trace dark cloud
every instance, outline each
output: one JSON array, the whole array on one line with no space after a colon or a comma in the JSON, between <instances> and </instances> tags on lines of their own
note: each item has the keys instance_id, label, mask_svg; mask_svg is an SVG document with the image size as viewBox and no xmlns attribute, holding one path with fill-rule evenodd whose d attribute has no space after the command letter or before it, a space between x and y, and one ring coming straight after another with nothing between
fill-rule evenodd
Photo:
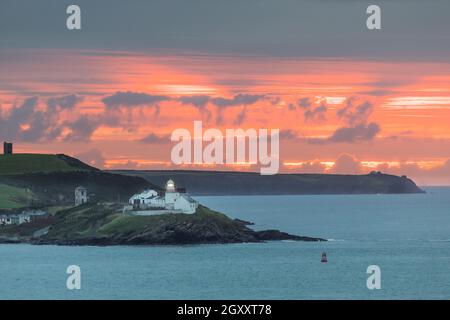
<instances>
[{"instance_id":1,"label":"dark cloud","mask_svg":"<svg viewBox=\"0 0 450 320\"><path fill-rule=\"evenodd\" d=\"M38 97L32 97L24 100L22 104L18 106L14 106L8 118L9 121L12 126L18 126L31 118L36 111L36 109L38 102Z\"/></svg>"},{"instance_id":2,"label":"dark cloud","mask_svg":"<svg viewBox=\"0 0 450 320\"><path fill-rule=\"evenodd\" d=\"M187 105L191 105L198 109L202 114L206 115L206 120L209 121L212 115L210 110L208 108L209 103L217 108L217 114L216 123L219 124L223 122L223 108L239 106L243 106L243 109L239 113L236 119L234 120L235 124L241 124L245 120L246 114L246 106L253 104L265 98L265 96L263 95L237 94L230 98L220 97L213 97L206 95L182 96L177 99L182 104Z\"/></svg>"},{"instance_id":3,"label":"dark cloud","mask_svg":"<svg viewBox=\"0 0 450 320\"><path fill-rule=\"evenodd\" d=\"M304 118L307 122L315 120L322 121L326 120L325 115L327 111L327 106L324 104L322 104L317 107L308 109L304 111Z\"/></svg>"},{"instance_id":4,"label":"dark cloud","mask_svg":"<svg viewBox=\"0 0 450 320\"><path fill-rule=\"evenodd\" d=\"M374 90L358 92L358 94L364 95L375 96L384 96L391 95L395 93L395 91L389 90L380 89L376 89Z\"/></svg>"},{"instance_id":5,"label":"dark cloud","mask_svg":"<svg viewBox=\"0 0 450 320\"><path fill-rule=\"evenodd\" d=\"M313 104L313 100L311 98L307 97L303 97L298 100L297 103L300 109L304 110L303 112L304 116L304 120L307 122L314 121L322 121L327 120L325 116L328 109L325 103L326 102L321 102L318 106L314 106Z\"/></svg>"},{"instance_id":6,"label":"dark cloud","mask_svg":"<svg viewBox=\"0 0 450 320\"><path fill-rule=\"evenodd\" d=\"M160 109L159 102L166 101L177 101L183 104L189 104L199 109L202 113L207 115L207 120L211 119L211 113L208 107L209 103L217 108L217 122L222 121L223 117L222 111L228 107L242 106L242 110L238 113L234 122L241 125L246 119L247 106L263 98L263 95L256 95L238 94L230 98L203 96L184 96L177 98L170 98L166 96L134 92L117 92L102 99L106 107L102 113L94 115L79 114L75 112L68 120L64 120L60 113L73 109L82 101L83 97L73 94L50 97L45 99L46 105L42 104L37 96L25 99L20 105L14 105L8 112L0 107L0 135L5 139L16 141L36 142L51 141L62 139L66 141L89 141L95 131L102 125L120 128L130 131L136 130L131 109L122 107L130 107L151 106L155 111L155 118L159 115ZM157 137L151 135L141 142L156 143ZM139 109L142 116L147 116L143 113L143 109Z\"/></svg>"},{"instance_id":7,"label":"dark cloud","mask_svg":"<svg viewBox=\"0 0 450 320\"><path fill-rule=\"evenodd\" d=\"M363 82L360 84L363 86L376 87L374 88L387 90L389 89L398 88L412 84L416 81L415 79L410 77L410 76L406 74L404 75L395 75L388 78L381 79L377 81Z\"/></svg>"},{"instance_id":8,"label":"dark cloud","mask_svg":"<svg viewBox=\"0 0 450 320\"><path fill-rule=\"evenodd\" d=\"M217 111L217 113L215 121L216 125L220 125L223 124L224 120L224 118L223 109L218 108Z\"/></svg>"},{"instance_id":9,"label":"dark cloud","mask_svg":"<svg viewBox=\"0 0 450 320\"><path fill-rule=\"evenodd\" d=\"M243 106L243 108L234 121L236 125L236 123L241 123L245 119L246 113L246 106L251 105L263 99L266 99L264 95L237 94L231 98L218 97L210 98L210 103L217 107L216 123L218 125L222 124L224 120L224 116L223 111L224 113L225 108L239 106Z\"/></svg>"},{"instance_id":10,"label":"dark cloud","mask_svg":"<svg viewBox=\"0 0 450 320\"><path fill-rule=\"evenodd\" d=\"M368 118L373 111L373 104L368 101L359 102L359 99L356 97L351 97L346 100L343 108L337 110L337 116L345 121L350 125L354 125L366 123Z\"/></svg>"},{"instance_id":11,"label":"dark cloud","mask_svg":"<svg viewBox=\"0 0 450 320\"><path fill-rule=\"evenodd\" d=\"M78 119L69 122L65 122L66 127L67 127L72 131L65 138L66 141L89 141L94 131L100 126L102 122L100 118L96 117L86 116L88 115L82 115Z\"/></svg>"},{"instance_id":12,"label":"dark cloud","mask_svg":"<svg viewBox=\"0 0 450 320\"><path fill-rule=\"evenodd\" d=\"M83 97L75 95L76 94L72 94L63 96L56 97L52 97L47 100L47 104L50 110L56 110L58 107L64 109L72 109L77 104L83 100Z\"/></svg>"},{"instance_id":13,"label":"dark cloud","mask_svg":"<svg viewBox=\"0 0 450 320\"><path fill-rule=\"evenodd\" d=\"M212 98L206 95L196 95L194 96L183 96L179 98L179 102L185 105L191 105L198 109L200 113L205 115L206 119L206 121L210 121L210 120L212 116L211 112L208 108L208 103L209 103L211 99Z\"/></svg>"},{"instance_id":14,"label":"dark cloud","mask_svg":"<svg viewBox=\"0 0 450 320\"><path fill-rule=\"evenodd\" d=\"M39 98L35 97L24 99L23 103L18 106L14 106L8 114L2 112L0 115L0 135L6 139L13 140L17 140L30 142L45 141L51 141L60 135L63 129L57 124L58 117L58 113L42 110L37 110Z\"/></svg>"},{"instance_id":15,"label":"dark cloud","mask_svg":"<svg viewBox=\"0 0 450 320\"><path fill-rule=\"evenodd\" d=\"M414 131L410 130L403 130L405 131L401 131L396 134L391 135L386 137L388 139L393 140L397 140L413 134L415 133Z\"/></svg>"},{"instance_id":16,"label":"dark cloud","mask_svg":"<svg viewBox=\"0 0 450 320\"><path fill-rule=\"evenodd\" d=\"M373 122L368 124L362 124L354 126L337 128L332 135L326 138L308 138L304 140L311 144L316 144L339 143L354 143L365 142L373 140L376 136L381 130L378 124Z\"/></svg>"},{"instance_id":17,"label":"dark cloud","mask_svg":"<svg viewBox=\"0 0 450 320\"><path fill-rule=\"evenodd\" d=\"M46 141L52 141L61 135L62 131L62 127L57 122L58 118L57 115L48 112L42 111L35 111L30 117L26 123L29 127L26 129L18 132L20 140L29 142Z\"/></svg>"},{"instance_id":18,"label":"dark cloud","mask_svg":"<svg viewBox=\"0 0 450 320\"><path fill-rule=\"evenodd\" d=\"M74 95L56 97L47 99L47 108L40 106L38 97L33 97L25 99L22 104L13 106L8 113L0 112L0 135L6 139L15 141L36 142L47 142L56 140L60 138L72 141L86 141L90 139L93 133L102 123L102 116L94 116L82 115L70 120L61 121L61 113L65 110L73 108L79 102L81 98ZM70 132L67 136L63 136L67 128Z\"/></svg>"},{"instance_id":19,"label":"dark cloud","mask_svg":"<svg viewBox=\"0 0 450 320\"><path fill-rule=\"evenodd\" d=\"M211 52L232 55L258 55L274 57L319 57L377 59L420 61L448 61L450 54L450 41L446 41L450 24L447 16L450 11L449 0L417 1L392 0L379 2L382 7L382 32L371 32L364 26L368 1L321 1L303 0L282 2L253 0L225 2L173 0L136 1L76 0L83 12L96 19L89 19L82 37L67 36L67 31L62 24L67 2L46 0L35 1L23 0L1 1L0 19L2 26L0 30L0 48L66 48L132 51L144 52L166 48L180 52ZM103 14L106 7L109 14Z\"/></svg>"},{"instance_id":20,"label":"dark cloud","mask_svg":"<svg viewBox=\"0 0 450 320\"><path fill-rule=\"evenodd\" d=\"M103 153L98 149L94 148L81 153L75 154L74 157L90 165L101 169L103 168L105 163L105 159Z\"/></svg>"},{"instance_id":21,"label":"dark cloud","mask_svg":"<svg viewBox=\"0 0 450 320\"><path fill-rule=\"evenodd\" d=\"M158 135L154 133L151 133L139 140L138 141L145 144L160 144L167 143L169 140L170 142L170 137L167 135Z\"/></svg>"},{"instance_id":22,"label":"dark cloud","mask_svg":"<svg viewBox=\"0 0 450 320\"><path fill-rule=\"evenodd\" d=\"M309 108L312 104L312 100L308 97L303 97L305 98L300 98L298 101L298 105L302 108Z\"/></svg>"},{"instance_id":23,"label":"dark cloud","mask_svg":"<svg viewBox=\"0 0 450 320\"><path fill-rule=\"evenodd\" d=\"M310 143L355 143L373 140L381 130L380 125L374 122L367 123L369 117L373 110L373 104L368 101L358 102L358 98L354 97L346 99L344 107L343 107L337 111L337 116L345 121L349 125L347 126L336 129L330 137L323 139L306 139ZM314 114L310 115L314 117ZM306 114L305 119L306 121Z\"/></svg>"},{"instance_id":24,"label":"dark cloud","mask_svg":"<svg viewBox=\"0 0 450 320\"><path fill-rule=\"evenodd\" d=\"M281 129L279 135L280 139L285 140L294 140L298 138L298 133L293 130L289 129Z\"/></svg>"},{"instance_id":25,"label":"dark cloud","mask_svg":"<svg viewBox=\"0 0 450 320\"><path fill-rule=\"evenodd\" d=\"M235 120L236 123L241 123L245 120L246 110L245 106L253 104L265 98L265 95L237 94L230 98L220 97L214 97L206 95L183 96L176 98L172 98L167 96L133 92L127 91L129 92L117 92L113 95L105 97L101 100L105 105L111 109L116 109L120 107L124 107L151 106L155 108L155 116L159 115L160 109L159 102L168 101L176 101L184 105L190 105L198 109L201 114L205 115L207 121L211 120L212 114L208 108L208 104L217 107L217 116L216 123L219 124L223 121L223 109L228 107L243 106L243 110L240 112Z\"/></svg>"},{"instance_id":26,"label":"dark cloud","mask_svg":"<svg viewBox=\"0 0 450 320\"><path fill-rule=\"evenodd\" d=\"M210 101L211 99L212 98L206 95L195 95L193 96L183 96L179 98L179 101L183 104L188 104L193 106L197 108L204 108Z\"/></svg>"},{"instance_id":27,"label":"dark cloud","mask_svg":"<svg viewBox=\"0 0 450 320\"><path fill-rule=\"evenodd\" d=\"M126 92L117 92L114 94L103 98L102 101L106 106L111 108L124 107L133 107L138 106L153 105L163 101L167 101L170 100L170 97L162 95L155 95L144 93L134 92L128 91Z\"/></svg>"},{"instance_id":28,"label":"dark cloud","mask_svg":"<svg viewBox=\"0 0 450 320\"><path fill-rule=\"evenodd\" d=\"M243 106L241 110L236 117L234 121L235 126L236 125L240 125L246 120L247 114L247 110L246 106Z\"/></svg>"},{"instance_id":29,"label":"dark cloud","mask_svg":"<svg viewBox=\"0 0 450 320\"><path fill-rule=\"evenodd\" d=\"M263 95L239 94L237 94L231 98L215 97L211 99L211 103L218 107L228 107L244 105L250 105L255 103L262 99L266 97Z\"/></svg>"},{"instance_id":30,"label":"dark cloud","mask_svg":"<svg viewBox=\"0 0 450 320\"><path fill-rule=\"evenodd\" d=\"M343 127L336 130L327 140L328 142L343 143L352 143L372 140L380 131L379 125L375 123L370 123L368 124L361 124L351 127Z\"/></svg>"}]
</instances>

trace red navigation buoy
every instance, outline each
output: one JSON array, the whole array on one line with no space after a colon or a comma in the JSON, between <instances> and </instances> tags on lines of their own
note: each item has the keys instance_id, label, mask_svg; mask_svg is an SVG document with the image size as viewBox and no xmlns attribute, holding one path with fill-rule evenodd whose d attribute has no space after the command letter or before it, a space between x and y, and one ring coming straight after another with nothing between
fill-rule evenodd
<instances>
[{"instance_id":1,"label":"red navigation buoy","mask_svg":"<svg viewBox=\"0 0 450 320\"><path fill-rule=\"evenodd\" d=\"M324 252L322 253L321 262L324 263L328 262L326 253Z\"/></svg>"}]
</instances>

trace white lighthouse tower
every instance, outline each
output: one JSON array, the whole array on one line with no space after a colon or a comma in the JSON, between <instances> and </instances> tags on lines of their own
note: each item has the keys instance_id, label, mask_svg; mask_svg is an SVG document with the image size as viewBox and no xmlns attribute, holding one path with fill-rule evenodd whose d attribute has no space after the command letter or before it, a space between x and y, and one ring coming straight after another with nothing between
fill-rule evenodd
<instances>
[{"instance_id":1,"label":"white lighthouse tower","mask_svg":"<svg viewBox=\"0 0 450 320\"><path fill-rule=\"evenodd\" d=\"M175 184L173 180L168 180L166 184L165 200L165 204L166 208L170 210L175 208L175 204L178 198L180 198L180 194L176 189Z\"/></svg>"}]
</instances>

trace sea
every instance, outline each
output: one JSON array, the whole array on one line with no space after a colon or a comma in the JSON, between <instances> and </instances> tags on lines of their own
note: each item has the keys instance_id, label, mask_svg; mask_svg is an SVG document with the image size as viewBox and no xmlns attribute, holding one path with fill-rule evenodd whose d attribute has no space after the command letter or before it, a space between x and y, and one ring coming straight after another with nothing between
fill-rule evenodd
<instances>
[{"instance_id":1,"label":"sea","mask_svg":"<svg viewBox=\"0 0 450 320\"><path fill-rule=\"evenodd\" d=\"M277 229L294 234L326 238L328 242L301 242L289 241L219 245L83 247L73 246L37 246L17 244L0 245L0 299L339 299L450 299L450 188L425 188L426 194L384 195L319 195L277 196L220 196L196 197L202 204L233 217L254 222L256 230ZM80 267L80 289L69 290L66 283L69 276L66 271L72 264ZM380 289L367 285L368 278L373 276L371 266L378 266L377 279ZM328 263L320 263L323 251L328 256Z\"/></svg>"}]
</instances>

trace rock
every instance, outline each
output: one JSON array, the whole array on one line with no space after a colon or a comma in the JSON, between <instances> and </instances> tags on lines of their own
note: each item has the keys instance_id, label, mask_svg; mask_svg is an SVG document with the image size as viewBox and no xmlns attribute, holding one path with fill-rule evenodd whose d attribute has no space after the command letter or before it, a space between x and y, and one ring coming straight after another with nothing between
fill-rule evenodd
<instances>
[{"instance_id":1,"label":"rock","mask_svg":"<svg viewBox=\"0 0 450 320\"><path fill-rule=\"evenodd\" d=\"M18 226L16 230L11 230L12 234L21 234L20 240L34 244L77 245L94 245L98 246L121 245L182 245L258 242L278 240L313 241L326 241L323 239L291 235L277 230L255 231L247 227L248 222L241 220L233 220L222 214L200 205L195 214L168 214L149 216L134 216L117 212L117 206L113 204L87 204L81 206L62 211L56 214L55 220L43 233L33 229L33 234L27 236L23 229L25 224Z\"/></svg>"},{"instance_id":2,"label":"rock","mask_svg":"<svg viewBox=\"0 0 450 320\"><path fill-rule=\"evenodd\" d=\"M327 241L326 239L309 237L292 235L278 230L263 230L265 231L260 231L256 232L256 235L259 239L263 241L278 240L285 240L306 241Z\"/></svg>"},{"instance_id":3,"label":"rock","mask_svg":"<svg viewBox=\"0 0 450 320\"><path fill-rule=\"evenodd\" d=\"M241 223L245 225L254 225L254 223L249 221L239 219L235 218L237 219L234 219L234 221Z\"/></svg>"}]
</instances>

